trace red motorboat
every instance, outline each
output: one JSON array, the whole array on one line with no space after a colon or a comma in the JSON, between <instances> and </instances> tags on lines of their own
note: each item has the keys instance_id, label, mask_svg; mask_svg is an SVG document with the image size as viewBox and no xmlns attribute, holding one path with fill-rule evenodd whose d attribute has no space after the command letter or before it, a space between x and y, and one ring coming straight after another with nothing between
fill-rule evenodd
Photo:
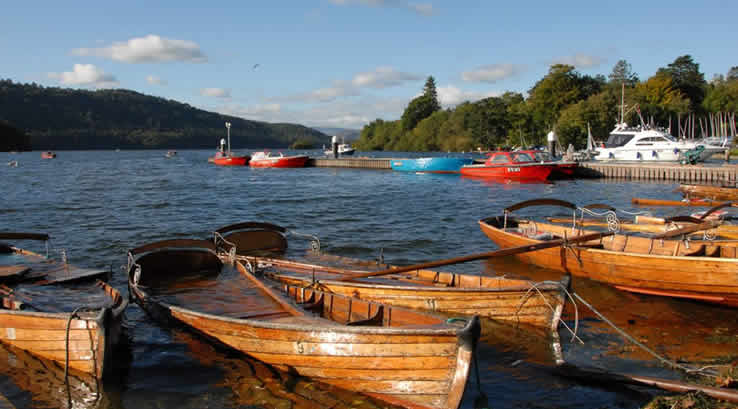
<instances>
[{"instance_id":1,"label":"red motorboat","mask_svg":"<svg viewBox=\"0 0 738 409\"><path fill-rule=\"evenodd\" d=\"M46 151L41 153L41 158L44 159L51 159L56 158L56 153L50 151Z\"/></svg>"},{"instance_id":2,"label":"red motorboat","mask_svg":"<svg viewBox=\"0 0 738 409\"><path fill-rule=\"evenodd\" d=\"M309 157L305 155L284 156L281 152L278 156L270 154L271 152L264 151L253 153L250 163L250 167L264 167L287 168L297 168L305 166Z\"/></svg>"},{"instance_id":3,"label":"red motorboat","mask_svg":"<svg viewBox=\"0 0 738 409\"><path fill-rule=\"evenodd\" d=\"M490 153L488 158L484 164L465 165L461 167L460 173L467 176L527 180L545 180L549 177L555 166L547 163L536 162L528 153L520 152L513 152L500 151Z\"/></svg>"},{"instance_id":4,"label":"red motorboat","mask_svg":"<svg viewBox=\"0 0 738 409\"><path fill-rule=\"evenodd\" d=\"M225 166L246 166L249 162L251 156L245 155L240 156L232 154L230 147L230 131L231 123L226 121L225 125L227 129L228 140L227 141L227 150L226 147L226 140L221 138L220 146L216 152L214 157L208 158L208 161L216 165Z\"/></svg>"},{"instance_id":5,"label":"red motorboat","mask_svg":"<svg viewBox=\"0 0 738 409\"><path fill-rule=\"evenodd\" d=\"M523 150L519 151L526 153L538 162L543 162L554 166L551 177L566 178L570 178L574 176L575 169L578 167L578 163L573 161L555 160L551 157L550 153L546 151L536 150Z\"/></svg>"}]
</instances>

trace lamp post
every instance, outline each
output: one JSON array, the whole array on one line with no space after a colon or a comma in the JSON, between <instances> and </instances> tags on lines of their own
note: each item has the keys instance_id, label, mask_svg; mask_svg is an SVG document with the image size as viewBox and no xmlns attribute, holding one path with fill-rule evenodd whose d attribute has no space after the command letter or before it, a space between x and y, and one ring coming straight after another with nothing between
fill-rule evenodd
<instances>
[{"instance_id":1,"label":"lamp post","mask_svg":"<svg viewBox=\"0 0 738 409\"><path fill-rule=\"evenodd\" d=\"M229 122L225 122L225 126L227 129L228 150L228 152L229 157L231 152L230 141L230 133L231 123Z\"/></svg>"}]
</instances>

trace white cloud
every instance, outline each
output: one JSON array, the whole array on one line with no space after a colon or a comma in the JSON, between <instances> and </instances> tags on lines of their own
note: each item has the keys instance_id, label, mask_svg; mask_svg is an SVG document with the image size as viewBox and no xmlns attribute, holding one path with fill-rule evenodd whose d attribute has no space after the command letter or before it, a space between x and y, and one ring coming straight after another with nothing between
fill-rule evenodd
<instances>
[{"instance_id":1,"label":"white cloud","mask_svg":"<svg viewBox=\"0 0 738 409\"><path fill-rule=\"evenodd\" d=\"M361 4L376 7L394 7L407 9L424 16L431 16L435 11L431 3L412 3L402 0L330 0L333 4L342 6L354 4Z\"/></svg>"},{"instance_id":2,"label":"white cloud","mask_svg":"<svg viewBox=\"0 0 738 409\"><path fill-rule=\"evenodd\" d=\"M597 56L581 54L576 54L571 56L565 56L557 57L551 60L550 64L562 64L571 65L577 68L587 68L596 67L600 65L606 61L606 58Z\"/></svg>"},{"instance_id":3,"label":"white cloud","mask_svg":"<svg viewBox=\"0 0 738 409\"><path fill-rule=\"evenodd\" d=\"M105 73L104 71L91 64L74 64L73 71L69 72L55 73L49 73L48 76L59 81L62 85L81 86L89 86L97 88L110 88L118 85L119 83L113 75Z\"/></svg>"},{"instance_id":4,"label":"white cloud","mask_svg":"<svg viewBox=\"0 0 738 409\"><path fill-rule=\"evenodd\" d=\"M150 84L155 85L159 85L163 86L167 85L167 81L162 79L161 78L157 76L150 75L146 77L147 82Z\"/></svg>"},{"instance_id":5,"label":"white cloud","mask_svg":"<svg viewBox=\"0 0 738 409\"><path fill-rule=\"evenodd\" d=\"M200 90L200 95L204 96L220 98L230 98L231 96L230 90L221 88L204 88Z\"/></svg>"},{"instance_id":6,"label":"white cloud","mask_svg":"<svg viewBox=\"0 0 738 409\"><path fill-rule=\"evenodd\" d=\"M466 101L474 102L475 101L486 98L500 95L500 92L486 92L464 91L452 85L437 87L437 92L439 101L443 106L450 107L454 106Z\"/></svg>"},{"instance_id":7,"label":"white cloud","mask_svg":"<svg viewBox=\"0 0 738 409\"><path fill-rule=\"evenodd\" d=\"M462 78L464 81L493 83L516 75L525 70L524 67L519 65L511 64L492 64L482 66L470 71L462 72Z\"/></svg>"},{"instance_id":8,"label":"white cloud","mask_svg":"<svg viewBox=\"0 0 738 409\"><path fill-rule=\"evenodd\" d=\"M354 86L361 87L370 87L379 89L402 85L404 82L421 80L422 76L414 74L397 71L391 67L384 66L382 67L377 67L374 71L361 73L355 75L351 82Z\"/></svg>"},{"instance_id":9,"label":"white cloud","mask_svg":"<svg viewBox=\"0 0 738 409\"><path fill-rule=\"evenodd\" d=\"M207 58L196 43L190 41L164 38L153 34L138 38L133 38L125 42L117 42L107 47L97 48L79 48L72 50L72 54L80 56L97 56L128 63L143 63L172 62L176 61L197 63L206 62Z\"/></svg>"},{"instance_id":10,"label":"white cloud","mask_svg":"<svg viewBox=\"0 0 738 409\"><path fill-rule=\"evenodd\" d=\"M408 98L383 98L369 97L354 101L336 101L312 106L302 107L294 106L290 109L286 109L282 104L259 104L246 106L238 104L229 104L208 108L224 114L236 116L251 120L255 120L275 123L280 122L297 123L317 127L341 127L358 129L377 118L399 119L408 102Z\"/></svg>"}]
</instances>

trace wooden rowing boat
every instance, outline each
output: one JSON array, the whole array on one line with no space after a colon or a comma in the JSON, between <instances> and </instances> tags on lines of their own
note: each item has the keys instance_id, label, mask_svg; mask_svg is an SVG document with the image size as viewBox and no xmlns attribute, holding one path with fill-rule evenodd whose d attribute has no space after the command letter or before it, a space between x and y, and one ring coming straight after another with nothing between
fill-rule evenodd
<instances>
[{"instance_id":1,"label":"wooden rowing boat","mask_svg":"<svg viewBox=\"0 0 738 409\"><path fill-rule=\"evenodd\" d=\"M235 269L224 266L211 240L169 240L146 245L129 251L129 290L136 301L155 318L169 322L177 322L263 362L335 386L369 395L394 404L423 408L456 408L461 401L480 328L477 316L458 322L415 311L328 293L315 289L286 285L279 287L279 294L253 276L241 262L235 262Z\"/></svg>"},{"instance_id":2,"label":"wooden rowing boat","mask_svg":"<svg viewBox=\"0 0 738 409\"><path fill-rule=\"evenodd\" d=\"M535 283L528 280L519 280L502 277L486 277L478 275L442 272L420 269L398 274L344 281L339 280L354 275L369 273L370 263L346 258L327 255L317 255L324 263L318 264L265 256L253 256L254 251L267 248L281 252L287 248L286 228L266 223L246 222L224 227L217 230L215 243L222 254L234 251L236 258L243 260L260 269L270 267L269 277L282 283L301 286L311 285L323 291L403 307L452 314L476 315L509 323L540 327L556 332L565 301L565 294L569 284L569 277L565 276L558 282ZM385 270L394 267L389 265L374 263L373 269ZM343 268L346 264L361 265L362 269Z\"/></svg>"},{"instance_id":3,"label":"wooden rowing boat","mask_svg":"<svg viewBox=\"0 0 738 409\"><path fill-rule=\"evenodd\" d=\"M693 224L685 222L670 222L663 218L647 218L637 215L634 223L620 221L618 225L619 229L623 230L646 233L662 233L667 232L674 228L681 228ZM716 235L725 239L738 239L738 226L734 225L722 224L713 229ZM578 226L608 228L609 224L605 221L589 219L580 219L576 221ZM572 218L548 217L547 220L552 223L561 224L571 224ZM702 232L697 232L690 237L699 236L703 236Z\"/></svg>"},{"instance_id":4,"label":"wooden rowing boat","mask_svg":"<svg viewBox=\"0 0 738 409\"><path fill-rule=\"evenodd\" d=\"M689 199L696 198L700 198L714 200L738 201L738 187L728 187L699 185L690 185L682 184L675 190L681 193L684 197Z\"/></svg>"},{"instance_id":5,"label":"wooden rowing boat","mask_svg":"<svg viewBox=\"0 0 738 409\"><path fill-rule=\"evenodd\" d=\"M738 307L738 288L736 243L729 241L684 241L685 236L701 228L717 226L718 222L712 221L693 227L681 229L651 237L640 237L618 234L611 237L574 246L548 249L517 255L521 259L532 264L565 272L610 284L620 289L632 292L684 298ZM503 216L491 217L479 221L481 231L502 248L535 244L542 241L563 237L573 238L591 231L529 220L513 218L510 214L515 210L538 205L557 205L576 210L576 206L567 202L550 199L541 199L523 202L506 208Z\"/></svg>"},{"instance_id":6,"label":"wooden rowing boat","mask_svg":"<svg viewBox=\"0 0 738 409\"><path fill-rule=\"evenodd\" d=\"M2 303L0 310L0 342L25 350L34 355L54 362L64 368L91 374L100 380L108 372L113 360L113 348L121 338L121 319L128 302L117 290L100 280L86 288L80 283L72 289L67 289L62 286L38 285L63 283L66 277L76 282L83 278L95 277L91 270L78 269L65 263L58 263L32 252L3 244L0 248L0 265L13 273L5 277L12 286L0 285L0 296ZM0 233L1 239L15 239L46 240L49 236L42 234L22 233Z\"/></svg>"},{"instance_id":7,"label":"wooden rowing boat","mask_svg":"<svg viewBox=\"0 0 738 409\"><path fill-rule=\"evenodd\" d=\"M730 202L724 202L709 200L684 200L680 201L674 200L666 200L642 198L632 198L631 202L636 205L645 206L663 206L686 207L712 207L722 205Z\"/></svg>"}]
</instances>

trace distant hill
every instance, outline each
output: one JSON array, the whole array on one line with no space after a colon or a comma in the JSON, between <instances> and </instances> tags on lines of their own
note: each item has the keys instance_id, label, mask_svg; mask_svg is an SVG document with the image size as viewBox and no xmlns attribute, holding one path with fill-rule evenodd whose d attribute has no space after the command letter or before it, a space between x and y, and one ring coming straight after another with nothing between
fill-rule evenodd
<instances>
[{"instance_id":1,"label":"distant hill","mask_svg":"<svg viewBox=\"0 0 738 409\"><path fill-rule=\"evenodd\" d=\"M30 138L19 130L0 120L0 151L26 151L31 149Z\"/></svg>"},{"instance_id":2,"label":"distant hill","mask_svg":"<svg viewBox=\"0 0 738 409\"><path fill-rule=\"evenodd\" d=\"M331 143L329 136L311 128L295 124L258 122L201 110L184 103L122 89L115 89L91 91L15 83L9 80L0 80L0 119L21 130L30 137L31 148L38 150L74 149L153 148L215 148L221 138L226 136L225 122L231 122L231 143L233 148L285 148L297 141L318 145Z\"/></svg>"},{"instance_id":3,"label":"distant hill","mask_svg":"<svg viewBox=\"0 0 738 409\"><path fill-rule=\"evenodd\" d=\"M360 136L361 130L353 129L339 128L321 127L317 127L313 128L327 135L333 136L334 135L340 138L344 138L347 144L352 141L358 140Z\"/></svg>"}]
</instances>

